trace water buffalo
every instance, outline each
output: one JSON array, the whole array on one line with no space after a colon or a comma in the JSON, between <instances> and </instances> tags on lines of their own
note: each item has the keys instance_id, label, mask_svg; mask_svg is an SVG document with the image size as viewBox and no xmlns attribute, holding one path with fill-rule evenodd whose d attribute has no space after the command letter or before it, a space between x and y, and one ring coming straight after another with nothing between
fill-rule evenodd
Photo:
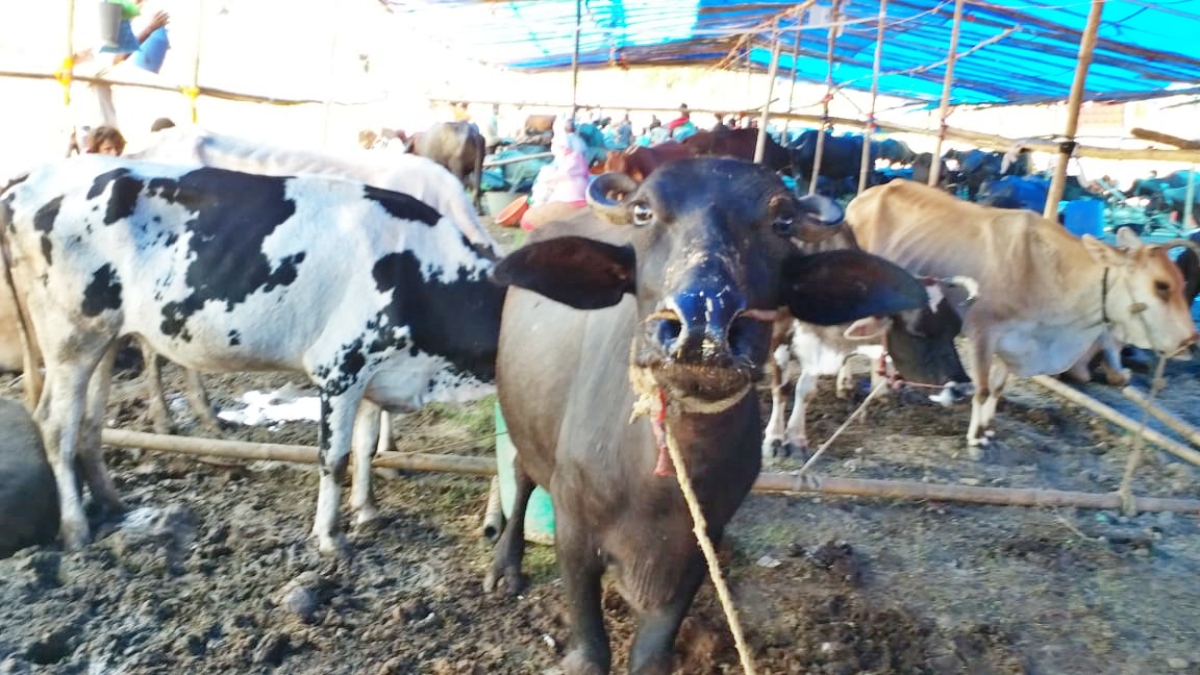
<instances>
[{"instance_id":1,"label":"water buffalo","mask_svg":"<svg viewBox=\"0 0 1200 675\"><path fill-rule=\"evenodd\" d=\"M628 670L644 675L670 672L675 635L706 570L674 472L681 469L691 478L708 525L708 535L717 541L760 470L762 430L754 388L768 354L771 323L782 306L807 322L828 325L924 305L924 287L892 263L856 250L804 255L790 239L815 239L824 227L822 198L796 199L766 167L728 158L695 158L667 163L640 185L622 174L604 174L588 190L590 208L533 232L529 243L498 263L494 279L511 287L504 307L496 366L500 406L517 451L515 503L484 587L519 587L525 505L536 483L550 491L555 512L557 557L574 636L563 666L566 674L607 673L612 661L601 610L601 575L609 566L639 621ZM671 442L681 452L685 467L675 467L666 453ZM650 415L630 421L635 409Z\"/></svg>"},{"instance_id":2,"label":"water buffalo","mask_svg":"<svg viewBox=\"0 0 1200 675\"><path fill-rule=\"evenodd\" d=\"M482 195L481 190L482 166L486 150L486 141L475 125L464 121L435 123L428 130L413 134L407 145L411 153L430 159L445 167L462 181L473 193L473 202L477 212L482 212Z\"/></svg>"}]
</instances>

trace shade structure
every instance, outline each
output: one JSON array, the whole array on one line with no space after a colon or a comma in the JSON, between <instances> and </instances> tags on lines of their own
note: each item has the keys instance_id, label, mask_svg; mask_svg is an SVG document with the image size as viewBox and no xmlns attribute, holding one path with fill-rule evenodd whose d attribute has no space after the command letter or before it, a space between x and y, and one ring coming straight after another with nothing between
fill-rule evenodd
<instances>
[{"instance_id":1,"label":"shade structure","mask_svg":"<svg viewBox=\"0 0 1200 675\"><path fill-rule=\"evenodd\" d=\"M719 64L766 71L771 61L772 35L777 19L782 42L778 71L812 83L825 80L826 64L822 7L828 8L831 0L822 0L798 20L795 0L584 0L578 60L581 68ZM951 105L1023 104L1067 100L1072 82L1075 62L1090 3L1055 0L969 0L965 3ZM1107 0L1083 101L1127 101L1200 91L1200 2L1193 0ZM530 71L570 68L574 51L575 0L522 0L482 2L475 0L383 0L409 27L447 43L456 50L486 63ZM879 92L931 105L939 101L954 6L953 0L891 0L889 7ZM838 10L845 20L834 54L837 85L865 91L871 86L878 3L852 2Z\"/></svg>"}]
</instances>

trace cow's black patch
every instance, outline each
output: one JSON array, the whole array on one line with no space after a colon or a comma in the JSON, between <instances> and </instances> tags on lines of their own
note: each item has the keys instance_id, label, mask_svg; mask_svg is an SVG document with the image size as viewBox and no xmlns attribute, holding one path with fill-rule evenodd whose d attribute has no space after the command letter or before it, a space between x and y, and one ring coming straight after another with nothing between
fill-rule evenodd
<instances>
[{"instance_id":1,"label":"cow's black patch","mask_svg":"<svg viewBox=\"0 0 1200 675\"><path fill-rule=\"evenodd\" d=\"M240 333L236 330L232 330L228 332L228 337L230 346L237 346L241 344L241 338Z\"/></svg>"},{"instance_id":2,"label":"cow's black patch","mask_svg":"<svg viewBox=\"0 0 1200 675\"><path fill-rule=\"evenodd\" d=\"M83 302L81 306L82 311L85 316L96 316L105 310L118 309L121 305L121 296L122 286L115 270L111 265L107 263L94 272L92 280L85 289Z\"/></svg>"},{"instance_id":3,"label":"cow's black patch","mask_svg":"<svg viewBox=\"0 0 1200 675\"><path fill-rule=\"evenodd\" d=\"M186 225L191 235L187 245L191 254L184 279L192 293L182 300L164 305L161 329L167 335L190 339L185 330L186 320L211 301L224 304L228 312L255 292L267 292L294 282L306 253L301 252L288 256L274 266L262 250L263 242L282 224L295 214L296 204L286 196L287 178L246 174L204 167L177 178L154 178L147 185L148 194L182 206L195 214ZM167 244L174 244L177 238L173 234Z\"/></svg>"},{"instance_id":4,"label":"cow's black patch","mask_svg":"<svg viewBox=\"0 0 1200 675\"><path fill-rule=\"evenodd\" d=\"M414 353L419 351L444 357L460 372L465 372L489 382L493 380L501 308L505 291L484 278L470 279L466 270L459 268L456 278L443 280L438 274L427 280L422 276L420 262L412 251L386 254L376 262L372 271L378 290L392 295L380 318L386 317L385 326L408 325L411 332L411 347Z\"/></svg>"},{"instance_id":5,"label":"cow's black patch","mask_svg":"<svg viewBox=\"0 0 1200 675\"><path fill-rule=\"evenodd\" d=\"M51 263L52 244L49 235L52 231L61 207L63 195L48 201L36 211L33 220L34 229L42 233L40 237L42 252L47 264Z\"/></svg>"},{"instance_id":6,"label":"cow's black patch","mask_svg":"<svg viewBox=\"0 0 1200 675\"><path fill-rule=\"evenodd\" d=\"M437 210L425 203L409 195L382 189L370 185L364 187L364 197L378 203L391 215L400 219L418 221L432 227L437 225L442 215Z\"/></svg>"},{"instance_id":7,"label":"cow's black patch","mask_svg":"<svg viewBox=\"0 0 1200 675\"><path fill-rule=\"evenodd\" d=\"M91 187L86 195L87 200L91 200L95 199L104 193L110 183L120 178L127 176L131 174L131 170L126 168L119 168L99 175L94 179Z\"/></svg>"},{"instance_id":8,"label":"cow's black patch","mask_svg":"<svg viewBox=\"0 0 1200 675\"><path fill-rule=\"evenodd\" d=\"M119 176L112 181L112 188L109 197L103 221L105 225L110 225L128 217L132 215L136 208L139 196L145 184L142 180L129 176Z\"/></svg>"}]
</instances>

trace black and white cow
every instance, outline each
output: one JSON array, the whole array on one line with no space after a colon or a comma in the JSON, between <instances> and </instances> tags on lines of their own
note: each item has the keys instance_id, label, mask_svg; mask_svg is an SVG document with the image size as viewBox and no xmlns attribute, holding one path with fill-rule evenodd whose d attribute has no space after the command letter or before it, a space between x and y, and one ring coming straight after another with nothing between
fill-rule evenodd
<instances>
[{"instance_id":1,"label":"black and white cow","mask_svg":"<svg viewBox=\"0 0 1200 675\"><path fill-rule=\"evenodd\" d=\"M137 333L158 352L187 367L203 371L289 370L304 373L318 387L321 409L318 439L320 478L314 533L323 552L340 549L339 497L355 432L356 473L351 501L361 523L376 516L370 485L370 459L381 410L412 411L433 400L466 400L491 392L503 290L487 280L494 260L470 244L459 225L420 199L350 181L319 176L269 177L210 168L148 164L125 159L89 156L36 169L0 197L0 221L14 279L28 308L46 366L47 384L36 413L58 484L64 546L76 549L89 539L89 526L80 503L76 458L99 505L119 510L122 504L99 453L99 437L117 338Z\"/></svg>"}]
</instances>

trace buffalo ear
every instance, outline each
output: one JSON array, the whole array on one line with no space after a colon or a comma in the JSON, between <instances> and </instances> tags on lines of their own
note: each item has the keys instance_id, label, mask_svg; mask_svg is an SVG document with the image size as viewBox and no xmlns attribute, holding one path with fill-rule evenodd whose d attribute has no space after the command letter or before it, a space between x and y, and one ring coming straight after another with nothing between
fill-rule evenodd
<instances>
[{"instance_id":1,"label":"buffalo ear","mask_svg":"<svg viewBox=\"0 0 1200 675\"><path fill-rule=\"evenodd\" d=\"M500 285L521 287L577 309L588 310L609 307L619 303L624 295L635 291L636 255L633 247L628 245L618 246L579 236L561 236L530 243L507 255L493 268L492 281Z\"/></svg>"},{"instance_id":2,"label":"buffalo ear","mask_svg":"<svg viewBox=\"0 0 1200 675\"><path fill-rule=\"evenodd\" d=\"M880 257L857 250L838 250L790 257L783 264L781 304L786 305L799 321L826 326L849 323L866 316L885 316L924 306L928 299L924 286L903 268Z\"/></svg>"}]
</instances>

